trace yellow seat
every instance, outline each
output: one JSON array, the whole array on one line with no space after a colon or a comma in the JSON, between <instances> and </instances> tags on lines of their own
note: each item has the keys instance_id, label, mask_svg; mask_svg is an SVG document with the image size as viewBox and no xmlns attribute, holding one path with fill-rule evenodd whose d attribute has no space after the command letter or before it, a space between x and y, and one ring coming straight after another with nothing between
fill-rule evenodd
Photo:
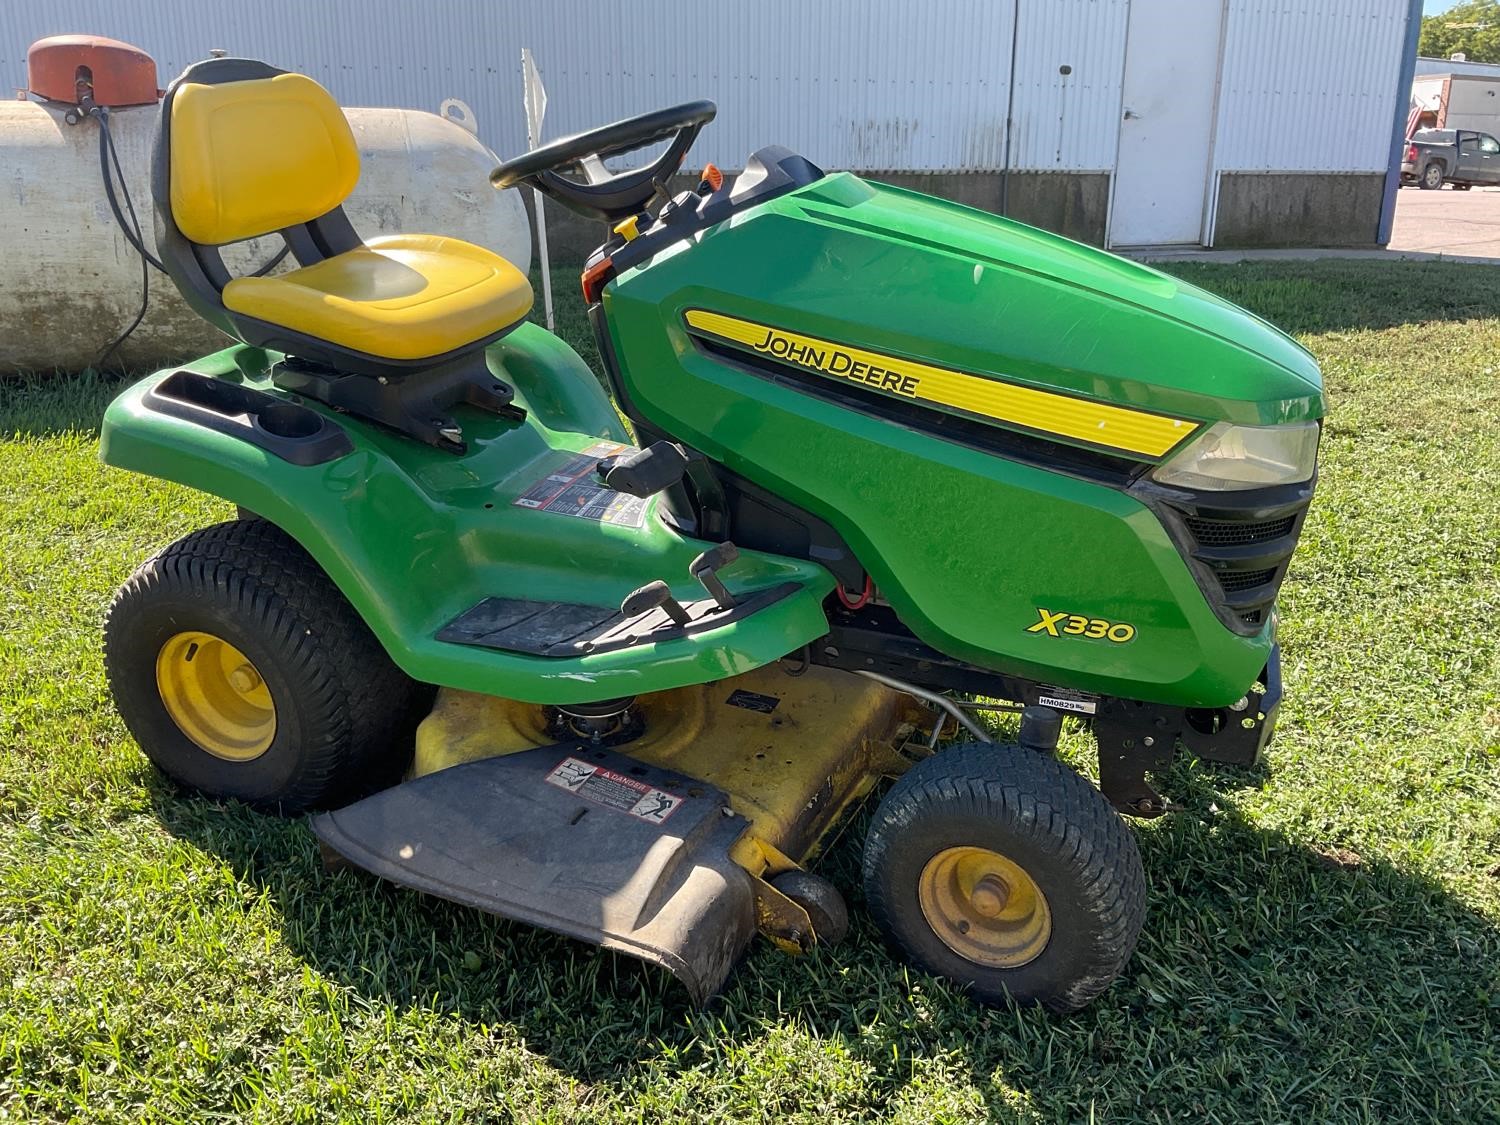
<instances>
[{"instance_id":1,"label":"yellow seat","mask_svg":"<svg viewBox=\"0 0 1500 1125\"><path fill-rule=\"evenodd\" d=\"M414 234L384 237L281 276L237 278L222 290L223 305L233 312L373 356L397 360L414 360L440 355L500 331L519 321L530 310L534 297L526 277L508 261L481 247L453 238Z\"/></svg>"},{"instance_id":2,"label":"yellow seat","mask_svg":"<svg viewBox=\"0 0 1500 1125\"><path fill-rule=\"evenodd\" d=\"M158 147L157 160L169 188L163 259L176 282L202 312L247 343L271 347L345 371L380 374L422 368L425 361L482 345L520 322L532 306L532 292L525 276L503 258L477 245L438 235L404 234L362 242L341 209L359 179L359 152L351 127L333 97L312 79L247 60L217 59L194 65L174 85L162 107L169 144ZM216 248L277 232L283 233L302 267L280 276L229 278Z\"/></svg>"}]
</instances>

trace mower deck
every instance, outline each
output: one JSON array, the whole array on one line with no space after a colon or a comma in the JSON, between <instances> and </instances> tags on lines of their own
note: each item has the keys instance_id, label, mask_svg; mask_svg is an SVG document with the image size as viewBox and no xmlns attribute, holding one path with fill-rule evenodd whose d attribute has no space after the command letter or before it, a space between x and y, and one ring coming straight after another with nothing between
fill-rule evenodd
<instances>
[{"instance_id":1,"label":"mower deck","mask_svg":"<svg viewBox=\"0 0 1500 1125\"><path fill-rule=\"evenodd\" d=\"M715 992L756 930L751 876L732 861L729 850L748 825L742 817L724 815L725 794L684 775L645 766L624 755L569 743L469 763L412 781L316 819L312 826L324 844L355 864L395 883L632 955L672 971L699 1003Z\"/></svg>"},{"instance_id":2,"label":"mower deck","mask_svg":"<svg viewBox=\"0 0 1500 1125\"><path fill-rule=\"evenodd\" d=\"M326 847L356 865L396 883L626 953L670 970L698 1003L715 994L757 930L790 951L808 948L818 937L806 911L767 882L806 861L847 810L882 776L901 773L907 763L893 748L912 717L908 699L878 684L846 673L814 667L796 678L769 667L723 682L658 693L636 701L627 734L559 740L560 719L547 708L445 689L420 729L413 779L311 822Z\"/></svg>"}]
</instances>

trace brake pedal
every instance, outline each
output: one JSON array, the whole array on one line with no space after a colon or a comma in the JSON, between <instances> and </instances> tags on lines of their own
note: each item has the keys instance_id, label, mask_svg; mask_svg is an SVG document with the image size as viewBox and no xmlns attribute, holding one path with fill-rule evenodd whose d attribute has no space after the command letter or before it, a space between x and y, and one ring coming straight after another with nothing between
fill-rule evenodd
<instances>
[{"instance_id":1,"label":"brake pedal","mask_svg":"<svg viewBox=\"0 0 1500 1125\"><path fill-rule=\"evenodd\" d=\"M662 608L678 626L690 625L691 618L686 609L672 595L665 581L658 579L630 593L621 603L620 612L627 619L636 617L657 608Z\"/></svg>"}]
</instances>

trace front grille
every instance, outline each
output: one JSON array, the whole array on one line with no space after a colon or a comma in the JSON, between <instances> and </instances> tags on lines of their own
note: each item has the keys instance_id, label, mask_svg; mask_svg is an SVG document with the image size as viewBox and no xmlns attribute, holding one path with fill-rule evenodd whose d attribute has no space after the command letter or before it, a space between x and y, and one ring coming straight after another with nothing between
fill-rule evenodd
<instances>
[{"instance_id":1,"label":"front grille","mask_svg":"<svg viewBox=\"0 0 1500 1125\"><path fill-rule=\"evenodd\" d=\"M1229 628L1246 637L1260 631L1268 620L1294 550L1315 482L1228 492L1167 489L1146 478L1132 486L1130 492L1151 507L1166 527L1216 616Z\"/></svg>"},{"instance_id":2,"label":"front grille","mask_svg":"<svg viewBox=\"0 0 1500 1125\"><path fill-rule=\"evenodd\" d=\"M1235 593L1252 589L1270 583L1276 576L1278 568L1271 568L1249 571L1224 571L1217 574L1218 582L1226 593Z\"/></svg>"},{"instance_id":3,"label":"front grille","mask_svg":"<svg viewBox=\"0 0 1500 1125\"><path fill-rule=\"evenodd\" d=\"M1296 521L1296 515L1266 521L1246 522L1190 516L1185 516L1183 522L1199 543L1208 546L1235 546L1259 543L1280 538L1291 533Z\"/></svg>"}]
</instances>

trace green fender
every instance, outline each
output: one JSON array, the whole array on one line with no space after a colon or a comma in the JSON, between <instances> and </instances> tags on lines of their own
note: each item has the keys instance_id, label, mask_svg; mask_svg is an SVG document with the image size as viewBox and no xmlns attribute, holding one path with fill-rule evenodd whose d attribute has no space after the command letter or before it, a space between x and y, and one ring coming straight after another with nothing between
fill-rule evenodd
<instances>
[{"instance_id":1,"label":"green fender","mask_svg":"<svg viewBox=\"0 0 1500 1125\"><path fill-rule=\"evenodd\" d=\"M681 536L656 518L654 499L639 529L519 507L514 501L559 463L602 439L629 444L629 435L593 374L570 347L539 327L527 323L487 349L493 374L511 384L528 415L524 424L470 411L463 422L470 449L459 457L306 402L337 422L352 439L353 451L321 465L296 466L246 441L150 408L148 394L170 371L161 372L129 387L107 408L100 453L106 464L185 484L250 509L292 535L331 578L402 669L418 680L543 704L584 702L656 691L733 676L773 661L824 635L828 626L821 602L833 588L833 578L817 564L748 551L720 574L737 595L795 582L798 591L736 622L700 634L598 654L551 659L444 642L434 636L443 626L488 596L615 606L634 588L664 578L679 601L706 596L687 568L706 543ZM267 374L277 354L235 346L184 368L278 395Z\"/></svg>"}]
</instances>

